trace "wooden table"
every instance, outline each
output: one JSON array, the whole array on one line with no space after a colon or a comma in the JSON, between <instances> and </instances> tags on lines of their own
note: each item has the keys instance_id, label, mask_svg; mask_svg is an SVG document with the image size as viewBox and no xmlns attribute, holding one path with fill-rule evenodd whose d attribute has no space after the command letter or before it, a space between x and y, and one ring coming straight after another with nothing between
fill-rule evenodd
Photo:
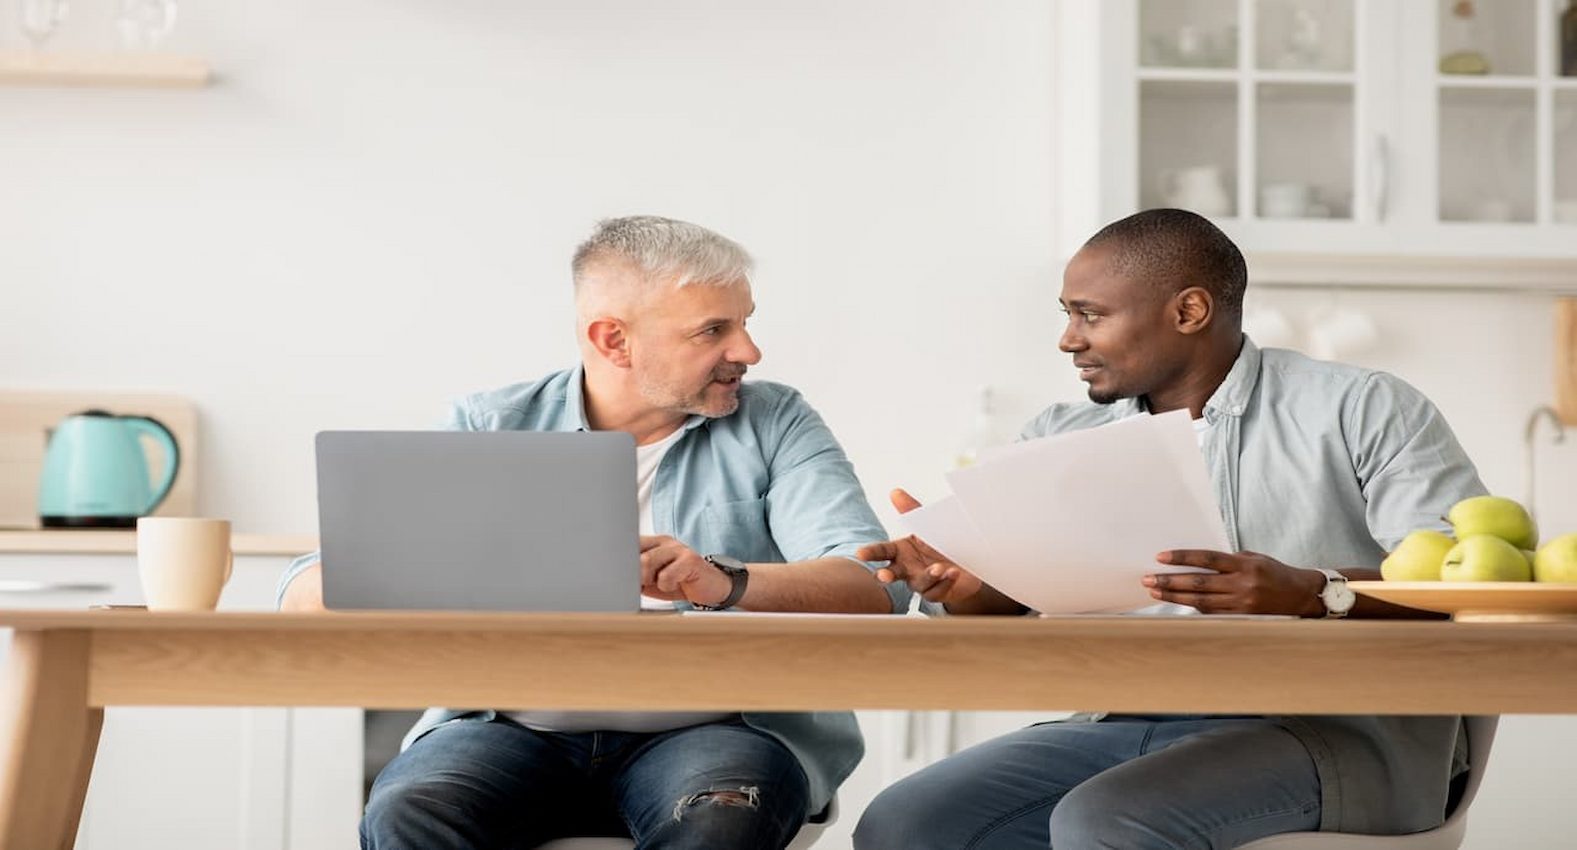
<instances>
[{"instance_id":1,"label":"wooden table","mask_svg":"<svg viewBox=\"0 0 1577 850\"><path fill-rule=\"evenodd\" d=\"M595 710L789 710L859 708L1104 710L1135 712L1319 713L1577 713L1577 624L1247 620L1204 618L976 618L618 615L512 615L425 613L294 614L0 611L0 627L15 628L4 708L11 746L0 779L0 849L18 850L71 847L106 706L135 705L424 707L428 705Z\"/></svg>"}]
</instances>

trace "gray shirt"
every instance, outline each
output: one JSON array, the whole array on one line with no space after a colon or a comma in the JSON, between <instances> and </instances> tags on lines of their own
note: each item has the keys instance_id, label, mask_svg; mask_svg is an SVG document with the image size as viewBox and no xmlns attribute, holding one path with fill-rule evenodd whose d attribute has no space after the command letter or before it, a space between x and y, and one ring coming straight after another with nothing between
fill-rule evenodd
<instances>
[{"instance_id":1,"label":"gray shirt","mask_svg":"<svg viewBox=\"0 0 1577 850\"><path fill-rule=\"evenodd\" d=\"M1442 518L1456 501L1486 492L1472 464L1434 404L1406 382L1382 372L1315 360L1287 350L1258 348L1245 336L1239 357L1202 412L1209 424L1200 443L1233 548L1258 552L1297 567L1376 567L1408 532L1422 527L1450 531ZM1458 716L1288 716L1274 718L1303 742L1316 763L1322 786L1322 830L1363 833L1413 832L1438 826L1444 817L1450 778L1465 768L1465 741ZM1126 399L1106 406L1087 402L1054 404L1024 428L1025 439L1097 426L1147 411L1139 399Z\"/></svg>"}]
</instances>

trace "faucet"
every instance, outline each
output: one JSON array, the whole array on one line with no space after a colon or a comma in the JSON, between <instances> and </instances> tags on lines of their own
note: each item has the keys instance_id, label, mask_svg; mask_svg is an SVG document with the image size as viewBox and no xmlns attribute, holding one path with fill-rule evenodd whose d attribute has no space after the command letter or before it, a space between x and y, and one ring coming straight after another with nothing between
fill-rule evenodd
<instances>
[{"instance_id":1,"label":"faucet","mask_svg":"<svg viewBox=\"0 0 1577 850\"><path fill-rule=\"evenodd\" d=\"M1523 503L1531 517L1537 518L1534 504L1536 495L1535 480L1535 437L1540 419L1548 419L1555 431L1552 443L1557 444L1563 443L1565 438L1565 428L1555 410L1548 406L1540 406L1532 412L1526 423L1524 437L1524 466L1525 498Z\"/></svg>"}]
</instances>

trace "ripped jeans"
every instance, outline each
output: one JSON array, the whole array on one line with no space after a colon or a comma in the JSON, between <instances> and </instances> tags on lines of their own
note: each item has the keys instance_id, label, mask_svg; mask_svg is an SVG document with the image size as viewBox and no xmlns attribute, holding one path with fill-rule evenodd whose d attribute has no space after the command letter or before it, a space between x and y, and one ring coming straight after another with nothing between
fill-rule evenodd
<instances>
[{"instance_id":1,"label":"ripped jeans","mask_svg":"<svg viewBox=\"0 0 1577 850\"><path fill-rule=\"evenodd\" d=\"M446 723L425 734L384 768L374 783L361 825L361 847L373 850L523 850L555 838L574 836L631 836L640 850L695 848L783 848L792 840L807 816L808 782L795 757L779 741L736 720L655 733L592 732L560 733L533 731L502 717L473 716Z\"/></svg>"}]
</instances>

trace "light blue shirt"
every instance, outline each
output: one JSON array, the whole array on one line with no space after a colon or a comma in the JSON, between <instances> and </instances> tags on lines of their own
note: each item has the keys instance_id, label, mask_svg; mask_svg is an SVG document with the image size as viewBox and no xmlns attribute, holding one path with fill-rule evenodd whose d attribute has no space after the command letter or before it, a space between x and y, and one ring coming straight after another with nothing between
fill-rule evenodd
<instances>
[{"instance_id":1,"label":"light blue shirt","mask_svg":"<svg viewBox=\"0 0 1577 850\"><path fill-rule=\"evenodd\" d=\"M1486 493L1473 465L1436 407L1414 387L1387 373L1315 360L1285 349L1259 349L1245 336L1238 359L1203 409L1208 423L1200 443L1233 550L1256 551L1296 567L1374 567L1413 529L1451 530L1442 518L1457 500ZM1438 825L1443 820L1449 779L1466 766L1458 717L1289 716L1274 718L1303 742L1316 763L1322 786L1322 830L1363 833L1419 831ZM1023 436L1029 438L1098 426L1147 411L1139 399L1125 399L1106 406L1084 402L1053 405L1026 425Z\"/></svg>"},{"instance_id":2,"label":"light blue shirt","mask_svg":"<svg viewBox=\"0 0 1577 850\"><path fill-rule=\"evenodd\" d=\"M851 558L858 547L888 538L865 498L851 463L821 418L796 390L782 384L754 381L741 384L738 411L720 418L691 416L656 471L650 502L655 533L672 536L700 554L727 554L746 562L796 562L832 556ZM538 380L466 397L453 406L444 426L453 431L519 430L544 431L588 430L583 403L583 370L577 367ZM863 756L863 740L851 712L775 713L744 712L744 722L776 738L795 754L810 780L810 813L821 811ZM406 745L435 726L465 712L447 709L430 709L407 736ZM907 611L911 594L902 581L884 585L895 614ZM280 579L279 594L294 576L317 561L316 553L297 559ZM878 565L856 561L872 571Z\"/></svg>"}]
</instances>

